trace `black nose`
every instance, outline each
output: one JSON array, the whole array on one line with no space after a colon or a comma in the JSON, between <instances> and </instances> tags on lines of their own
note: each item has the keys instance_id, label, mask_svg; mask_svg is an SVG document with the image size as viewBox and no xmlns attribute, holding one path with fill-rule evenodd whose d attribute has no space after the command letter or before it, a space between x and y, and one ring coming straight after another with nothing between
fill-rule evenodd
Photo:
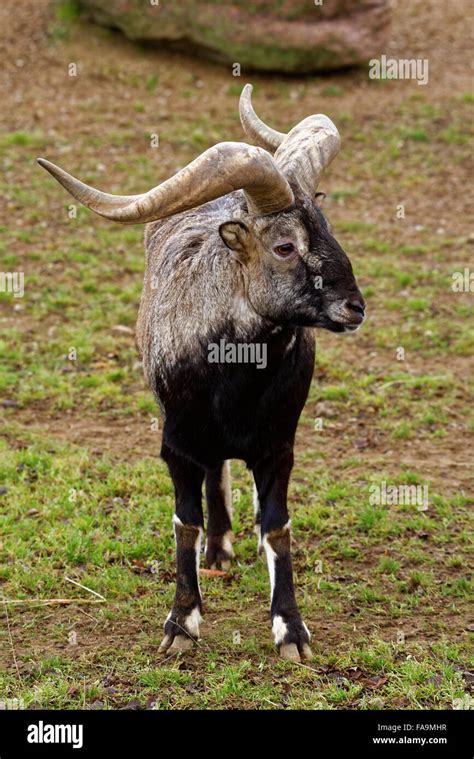
<instances>
[{"instance_id":1,"label":"black nose","mask_svg":"<svg viewBox=\"0 0 474 759\"><path fill-rule=\"evenodd\" d=\"M365 304L364 300L360 297L352 297L354 298L347 299L345 303L345 307L352 312L356 320L360 323L363 321L365 309Z\"/></svg>"}]
</instances>

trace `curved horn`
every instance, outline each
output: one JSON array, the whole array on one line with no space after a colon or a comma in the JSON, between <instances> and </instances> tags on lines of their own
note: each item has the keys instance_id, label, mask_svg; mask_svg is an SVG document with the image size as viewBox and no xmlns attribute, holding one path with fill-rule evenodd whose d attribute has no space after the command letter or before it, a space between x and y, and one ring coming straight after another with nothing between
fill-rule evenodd
<instances>
[{"instance_id":1,"label":"curved horn","mask_svg":"<svg viewBox=\"0 0 474 759\"><path fill-rule=\"evenodd\" d=\"M258 117L253 108L251 101L251 94L254 87L250 84L246 84L243 89L240 97L239 106L240 119L245 133L250 138L258 145L273 153L280 145L287 135L277 131L268 126Z\"/></svg>"},{"instance_id":2,"label":"curved horn","mask_svg":"<svg viewBox=\"0 0 474 759\"><path fill-rule=\"evenodd\" d=\"M306 118L291 130L285 138L275 153L274 158L278 167L287 178L297 182L307 194L314 195L321 176L324 170L337 154L340 148L340 135L334 123L325 115L317 114Z\"/></svg>"},{"instance_id":3,"label":"curved horn","mask_svg":"<svg viewBox=\"0 0 474 759\"><path fill-rule=\"evenodd\" d=\"M243 143L223 142L210 148L171 178L144 194L125 196L113 195L101 192L83 183L57 166L42 158L37 161L44 168L77 199L96 213L106 218L124 223L144 223L167 217L190 209L239 189L244 189L250 214L264 215L282 210L294 204L293 193L286 179L276 165L271 155L258 147L252 147Z\"/></svg>"}]
</instances>

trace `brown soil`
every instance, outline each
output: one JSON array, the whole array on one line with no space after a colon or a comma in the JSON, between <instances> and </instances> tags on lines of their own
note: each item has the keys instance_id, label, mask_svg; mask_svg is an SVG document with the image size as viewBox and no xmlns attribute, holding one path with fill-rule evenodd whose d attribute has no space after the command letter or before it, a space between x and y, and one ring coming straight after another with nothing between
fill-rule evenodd
<instances>
[{"instance_id":1,"label":"brown soil","mask_svg":"<svg viewBox=\"0 0 474 759\"><path fill-rule=\"evenodd\" d=\"M103 33L84 21L65 44L52 41L49 34L55 23L51 0L5 0L0 7L1 110L0 123L7 131L40 129L51 137L51 150L54 154L55 133L68 135L73 147L77 135L89 136L119 127L132 116L133 91L122 84L132 73L143 79L158 71L164 82L154 103L145 103L145 113L134 113L137 135L146 130L151 116L165 128L169 112L182 113L185 122L196 107L195 119L202 114L228 123L229 132L216 134L216 139L242 139L233 97L226 95L228 84L240 83L226 69L181 55L154 50L140 51L119 34L104 38ZM397 5L386 55L428 58L430 66L429 99L444 107L448 124L451 94L469 91L471 80L467 65L471 49L465 25L471 6L467 0L449 4L418 0ZM337 473L340 457L351 445L360 456L392 470L423 467L424 475L434 482L444 482L450 493L469 486L470 462L465 429L457 429L457 419L451 416L452 434L434 441L421 437L406 441L394 455L388 435L372 431L377 414L369 407L357 421L357 435L350 426L350 410L327 422L323 453ZM79 412L52 416L47 404L35 403L24 409L15 409L14 421L26 428L39 427L54 435L122 459L158 455L159 434L149 432L146 418L116 418L113 413L99 418ZM421 223L428 229L437 227L441 220L451 219L457 236L469 235L469 167L449 162L456 149L447 144L443 160L446 165L446 191L441 191L437 180L426 178L422 191L404 189L404 199L413 223L399 227L401 237L410 243L414 225ZM330 78L344 88L344 94L329 104L354 115L362 129L388 114L395 114L407 96L406 87L373 88L361 76L353 88L343 74ZM393 368L392 356L374 348L373 337L363 332L353 342L326 334L318 338L329 346L337 339L339 354L348 361L357 353L361 374L371 372L382 375ZM299 86L305 79L294 79L295 91L282 116L262 85L258 105L263 114L272 113L272 125L283 129L314 109L314 104ZM351 200L350 218L371 219L391 237L393 221L387 219L387 207L370 193L370 187ZM130 135L125 150L113 145L100 159L106 167L106 185L119 188L124 176L113 165L129 151L143 152L142 140ZM157 181L183 163L182 151L170 144L160 154ZM473 373L469 357L449 356L449 369L460 378L467 378ZM342 157L330 168L335 186L350 186L350 178L344 177L345 163ZM315 446L313 432L300 425L297 442L300 449ZM39 328L22 314L15 316L15 326L33 336ZM449 292L437 302L440 318L448 318L452 304ZM442 374L447 366L444 355L432 359L429 370L432 375ZM381 302L370 317L382 324L397 317L386 313ZM411 357L408 372L424 372L424 358ZM32 167L26 161L17 180L27 187ZM69 62L77 61L81 75L73 79L66 74ZM21 223L21 207L8 210L11 221ZM458 263L456 249L446 248L446 262ZM56 233L52 223L44 227L44 241ZM90 116L96 108L105 120L98 126ZM93 146L83 160L98 162ZM183 97L182 90L195 89L197 99ZM356 440L367 440L367 447L356 448ZM313 406L307 405L306 414L313 417ZM80 157L68 160L73 168ZM29 261L30 269L42 263ZM78 107L90 102L90 109ZM428 253L423 265L430 265ZM277 81L274 76L261 81Z\"/></svg>"}]
</instances>

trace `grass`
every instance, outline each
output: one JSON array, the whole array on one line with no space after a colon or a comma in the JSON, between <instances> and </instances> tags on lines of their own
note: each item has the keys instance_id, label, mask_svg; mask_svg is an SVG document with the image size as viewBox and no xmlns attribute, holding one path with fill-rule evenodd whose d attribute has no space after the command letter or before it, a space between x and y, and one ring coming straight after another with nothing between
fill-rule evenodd
<instances>
[{"instance_id":1,"label":"grass","mask_svg":"<svg viewBox=\"0 0 474 759\"><path fill-rule=\"evenodd\" d=\"M303 464L296 469L291 501L296 547L294 558L299 590L306 618L312 621L316 656L312 669L295 668L274 659L265 611L269 583L263 560L257 560L251 520L251 485L241 465L234 468L235 519L237 565L229 582L202 579L208 614L202 642L192 660L160 663L157 653L160 627L172 599L174 554L170 527L173 508L172 490L163 465L150 457L131 463L95 457L90 451L10 425L5 440L23 439L19 450L3 442L0 475L2 511L1 523L3 562L0 576L6 598L29 602L23 606L7 605L21 667L19 677L12 671L3 676L3 691L29 705L70 708L96 704L114 708L136 700L141 707L256 708L336 708L343 705L360 708L403 708L442 707L463 696L462 662L467 660L467 642L450 643L450 625L461 624L470 588L467 576L469 499L436 497L429 514L394 506L385 509L368 505L366 493L348 477L342 483L333 479L329 462L308 478ZM91 597L66 583L66 575L107 598L106 603L89 607L86 617L77 610L42 610L31 601L38 598ZM41 634L35 636L35 647L61 650L61 655L39 657L26 644L33 627L41 620ZM413 632L421 622L429 629L434 623L436 640L420 643ZM399 475L402 482L419 483L419 476L415 472ZM71 630L77 634L76 644L69 643ZM330 646L335 635L344 639ZM271 661L271 684L266 674ZM434 545L424 542L429 533ZM404 643L397 642L402 630Z\"/></svg>"},{"instance_id":2,"label":"grass","mask_svg":"<svg viewBox=\"0 0 474 759\"><path fill-rule=\"evenodd\" d=\"M0 558L0 583L5 642L0 651L0 694L47 708L137 708L366 709L450 708L469 694L469 598L472 588L468 569L471 545L468 438L471 431L472 294L452 291L452 273L468 266L471 243L463 192L440 193L453 170L458 188L467 185L468 127L473 97L453 91L446 94L395 89L392 83L360 89L361 105L355 112L349 96L362 82L327 76L327 87L312 79L256 82L255 103L277 129L285 129L313 110L315 101L341 126L345 148L321 186L336 238L349 253L367 302L368 321L353 340L319 332L314 380L300 424L289 502L294 536L293 555L298 599L313 636L314 661L308 666L293 666L277 658L270 637L267 569L257 554L252 525L252 484L241 463L233 461L236 559L228 579L202 577L205 617L200 644L191 655L161 660L157 651L174 590L173 491L165 468L158 458L161 418L143 380L132 333L140 294L143 265L142 228L114 226L80 207L71 219L69 199L34 162L43 151L88 182L110 192L134 193L157 184L218 139L242 139L235 106L242 84L198 61L191 72L173 55L160 68L151 50L130 61L131 48L98 32L97 61L76 79L73 104L62 80L49 92L61 102L34 127L21 114L0 139L0 159L6 171L0 187L9 205L9 222L1 227L0 252L4 271L25 271L25 298L0 293ZM60 3L51 35L59 74L71 60L85 60L96 43L90 27L81 39L75 2ZM371 505L370 486L381 484L429 486L429 506L425 512L410 504ZM38 602L58 598L88 600L90 604L42 605ZM74 125L55 117L65 101L75 117ZM212 83L205 108L194 79ZM118 83L130 93L129 107L114 99ZM160 133L160 148L148 154L150 134ZM67 581L67 577L100 594L105 601ZM405 206L405 218L396 217L399 203Z\"/></svg>"},{"instance_id":3,"label":"grass","mask_svg":"<svg viewBox=\"0 0 474 759\"><path fill-rule=\"evenodd\" d=\"M234 522L237 562L229 580L201 578L207 611L202 640L193 657L161 662L157 654L161 625L172 600L174 585L174 549L170 526L173 507L172 491L164 465L149 458L132 463L97 459L90 451L22 431L25 447L15 451L3 441L0 474L2 510L1 524L3 561L0 577L5 599L27 602L7 605L20 670L2 673L2 693L45 708L118 707L136 699L141 707L164 708L279 708L351 708L448 706L465 692L460 664L467 655L467 641L450 642L448 621L438 614L448 603L450 621L461 620L469 589L466 573L468 545L459 540L454 563L450 551L423 551L414 566L414 553L421 543L416 531L438 532L438 508L426 517L411 509L370 507L357 487L332 480L329 466L308 499L308 483L299 483L303 470L297 469L292 501L298 593L313 632L315 659L310 668L292 666L273 657L266 611L268 584L265 562L257 558L251 519L251 485L243 466L234 466L234 489L239 491ZM66 582L68 576L107 599L82 609L36 606L32 599L96 597ZM468 503L457 507L441 498L443 534L455 536L467 527ZM414 631L426 616L437 637L420 644ZM32 649L26 645L33 624L36 631ZM6 436L18 434L13 426Z\"/></svg>"}]
</instances>

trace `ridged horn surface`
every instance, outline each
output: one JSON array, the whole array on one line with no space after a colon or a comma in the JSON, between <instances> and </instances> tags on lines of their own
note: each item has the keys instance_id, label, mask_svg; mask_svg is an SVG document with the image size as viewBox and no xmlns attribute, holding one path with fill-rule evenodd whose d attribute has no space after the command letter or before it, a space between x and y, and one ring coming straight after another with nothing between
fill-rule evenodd
<instances>
[{"instance_id":1,"label":"ridged horn surface","mask_svg":"<svg viewBox=\"0 0 474 759\"><path fill-rule=\"evenodd\" d=\"M146 223L188 210L239 189L244 189L250 213L257 215L264 215L280 211L292 205L294 201L291 187L272 157L267 151L241 143L223 142L210 148L171 178L143 194L123 196L105 193L85 184L54 164L40 157L37 162L44 168L80 202L103 217L124 223Z\"/></svg>"},{"instance_id":2,"label":"ridged horn surface","mask_svg":"<svg viewBox=\"0 0 474 759\"><path fill-rule=\"evenodd\" d=\"M243 89L240 97L239 106L239 112L242 126L246 135L258 145L273 153L280 145L286 136L285 134L277 131L267 125L258 117L253 108L251 100L251 95L253 88L251 84L246 84Z\"/></svg>"}]
</instances>

